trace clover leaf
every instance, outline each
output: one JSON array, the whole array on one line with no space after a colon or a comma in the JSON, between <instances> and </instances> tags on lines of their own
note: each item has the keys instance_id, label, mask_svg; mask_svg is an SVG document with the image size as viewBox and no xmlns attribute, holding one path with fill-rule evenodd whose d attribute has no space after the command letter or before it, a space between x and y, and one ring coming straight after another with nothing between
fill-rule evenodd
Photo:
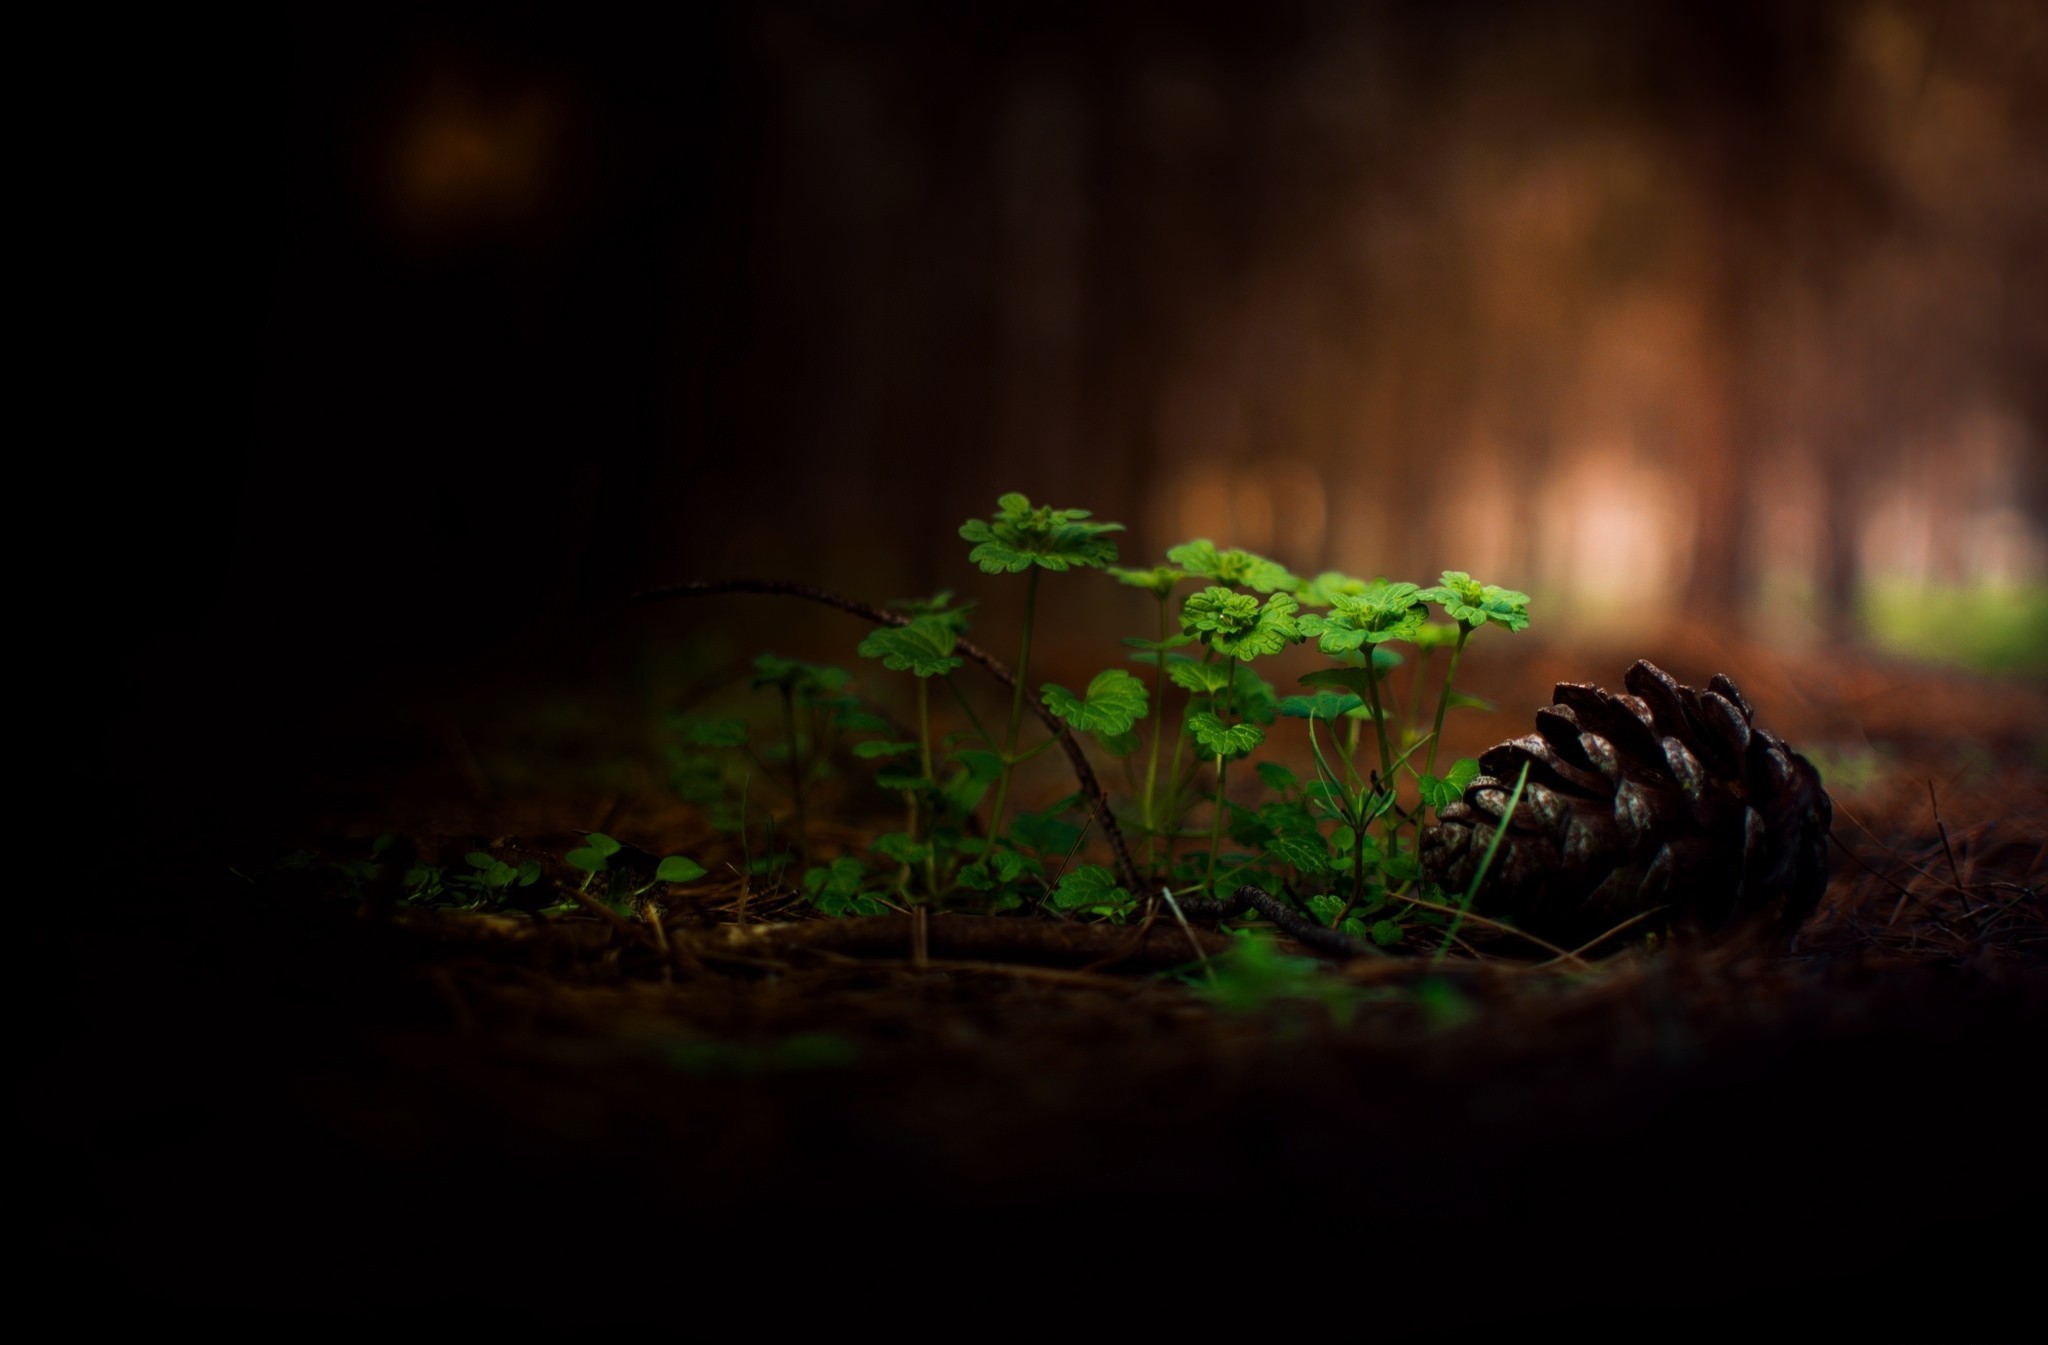
<instances>
[{"instance_id":1,"label":"clover leaf","mask_svg":"<svg viewBox=\"0 0 2048 1345\"><path fill-rule=\"evenodd\" d=\"M998 511L990 521L974 519L962 525L959 536L975 544L968 555L985 573L1020 573L1035 566L1058 572L1077 567L1100 568L1117 559L1116 545L1104 535L1123 530L1122 524L1089 522L1090 510L1034 508L1024 494L1012 492L998 498Z\"/></svg>"},{"instance_id":2,"label":"clover leaf","mask_svg":"<svg viewBox=\"0 0 2048 1345\"><path fill-rule=\"evenodd\" d=\"M1130 905L1133 900L1128 890L1116 883L1115 874L1108 868L1098 865L1081 865L1068 870L1060 879L1052 894L1053 905L1062 910L1099 910L1103 913Z\"/></svg>"},{"instance_id":3,"label":"clover leaf","mask_svg":"<svg viewBox=\"0 0 2048 1345\"><path fill-rule=\"evenodd\" d=\"M1319 607L1331 607L1339 596L1356 597L1387 586L1388 580L1377 578L1369 581L1335 571L1324 571L1313 578L1302 582L1296 591L1303 604Z\"/></svg>"},{"instance_id":4,"label":"clover leaf","mask_svg":"<svg viewBox=\"0 0 2048 1345\"><path fill-rule=\"evenodd\" d=\"M1171 663L1167 672L1176 686L1197 694L1210 695L1221 691L1231 684L1232 678L1229 665L1206 664L1183 659Z\"/></svg>"},{"instance_id":5,"label":"clover leaf","mask_svg":"<svg viewBox=\"0 0 2048 1345\"><path fill-rule=\"evenodd\" d=\"M1169 566L1157 566L1145 571L1108 565L1106 572L1123 584L1143 589L1162 600L1166 599L1178 584L1196 577L1184 570Z\"/></svg>"},{"instance_id":6,"label":"clover leaf","mask_svg":"<svg viewBox=\"0 0 2048 1345\"><path fill-rule=\"evenodd\" d=\"M1418 593L1419 598L1440 604L1447 614L1468 631L1489 622L1512 632L1526 628L1529 621L1527 609L1530 600L1528 594L1477 583L1468 573L1460 571L1444 571L1441 585Z\"/></svg>"},{"instance_id":7,"label":"clover leaf","mask_svg":"<svg viewBox=\"0 0 2048 1345\"><path fill-rule=\"evenodd\" d=\"M1264 740L1264 730L1252 724L1225 725L1218 715L1208 712L1198 712L1187 717L1186 727L1209 756L1232 757L1241 756L1257 748Z\"/></svg>"},{"instance_id":8,"label":"clover leaf","mask_svg":"<svg viewBox=\"0 0 2048 1345\"><path fill-rule=\"evenodd\" d=\"M750 685L756 689L775 687L797 692L809 700L838 693L851 679L851 674L843 669L765 653L756 657Z\"/></svg>"},{"instance_id":9,"label":"clover leaf","mask_svg":"<svg viewBox=\"0 0 2048 1345\"><path fill-rule=\"evenodd\" d=\"M1077 729L1104 735L1114 735L1128 733L1135 721L1147 714L1149 697L1144 684L1125 669L1108 669L1096 675L1089 684L1083 699L1054 683L1044 684L1042 691L1046 707L1054 714Z\"/></svg>"},{"instance_id":10,"label":"clover leaf","mask_svg":"<svg viewBox=\"0 0 2048 1345\"><path fill-rule=\"evenodd\" d=\"M1265 594L1295 588L1300 580L1276 562L1250 552L1237 549L1219 550L1209 539L1197 539L1168 549L1168 559L1186 570L1191 575L1229 585L1250 588Z\"/></svg>"},{"instance_id":11,"label":"clover leaf","mask_svg":"<svg viewBox=\"0 0 2048 1345\"><path fill-rule=\"evenodd\" d=\"M1303 635L1318 639L1320 649L1326 654L1339 655L1355 651L1365 644L1377 645L1385 641L1411 639L1425 626L1427 611L1416 585L1397 582L1356 595L1332 594L1332 612L1305 616L1299 623Z\"/></svg>"},{"instance_id":12,"label":"clover leaf","mask_svg":"<svg viewBox=\"0 0 2048 1345\"><path fill-rule=\"evenodd\" d=\"M1256 598L1221 587L1211 587L1189 597L1184 604L1181 619L1184 630L1195 633L1217 651L1246 661L1278 652L1302 637L1303 632L1296 614L1300 603L1290 594L1276 592L1269 595L1262 606Z\"/></svg>"},{"instance_id":13,"label":"clover leaf","mask_svg":"<svg viewBox=\"0 0 2048 1345\"><path fill-rule=\"evenodd\" d=\"M1480 763L1476 759L1462 758L1452 764L1443 778L1425 773L1419 783L1421 797L1431 808L1440 810L1457 801L1462 795L1467 785L1481 773Z\"/></svg>"},{"instance_id":14,"label":"clover leaf","mask_svg":"<svg viewBox=\"0 0 2048 1345\"><path fill-rule=\"evenodd\" d=\"M857 651L864 657L879 658L890 671L910 671L920 677L943 675L961 667L964 660L952 653L958 639L958 628L944 615L928 614L912 618L906 625L879 627L861 641Z\"/></svg>"}]
</instances>

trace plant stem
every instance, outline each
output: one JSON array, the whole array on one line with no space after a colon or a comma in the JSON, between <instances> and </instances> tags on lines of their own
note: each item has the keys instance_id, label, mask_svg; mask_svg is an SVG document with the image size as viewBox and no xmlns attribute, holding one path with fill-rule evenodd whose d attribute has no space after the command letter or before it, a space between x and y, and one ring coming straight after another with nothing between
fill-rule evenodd
<instances>
[{"instance_id":1,"label":"plant stem","mask_svg":"<svg viewBox=\"0 0 2048 1345\"><path fill-rule=\"evenodd\" d=\"M1147 832L1147 866L1157 866L1158 832L1164 824L1155 815L1155 792L1159 764L1165 712L1164 691L1166 676L1167 651L1164 647L1168 628L1168 597L1161 597L1158 602L1158 641L1155 650L1155 682L1153 701L1155 720L1149 761L1142 798L1142 815Z\"/></svg>"},{"instance_id":2,"label":"plant stem","mask_svg":"<svg viewBox=\"0 0 2048 1345\"><path fill-rule=\"evenodd\" d=\"M1439 696L1433 724L1431 740L1424 772L1433 776L1438 747L1441 741L1442 729L1454 680L1462 653L1473 627L1467 626L1461 622L1459 637L1451 655Z\"/></svg>"},{"instance_id":3,"label":"plant stem","mask_svg":"<svg viewBox=\"0 0 2048 1345\"><path fill-rule=\"evenodd\" d=\"M814 586L787 581L740 578L691 582L645 590L635 595L636 601L655 601L745 593L795 597L843 611L876 625L906 626L913 618ZM1042 702L1026 693L1026 700L1033 713L1057 739L1111 847L1120 881L1131 892L1144 887L1107 797L1087 757L1068 725L1046 709ZM957 641L955 651L979 665L1004 686L1020 687L1020 679L989 652L963 638Z\"/></svg>"},{"instance_id":4,"label":"plant stem","mask_svg":"<svg viewBox=\"0 0 2048 1345\"><path fill-rule=\"evenodd\" d=\"M1363 896L1363 842L1366 837L1366 831L1354 828L1354 837L1352 861L1352 873L1353 881L1350 896L1332 920L1329 927L1336 931Z\"/></svg>"},{"instance_id":5,"label":"plant stem","mask_svg":"<svg viewBox=\"0 0 2048 1345\"><path fill-rule=\"evenodd\" d=\"M1217 780L1215 804L1209 839L1209 887L1212 895L1220 898L1222 894L1216 886L1220 869L1220 837L1221 825L1226 806L1225 789L1227 758L1219 753L1217 757Z\"/></svg>"},{"instance_id":6,"label":"plant stem","mask_svg":"<svg viewBox=\"0 0 2048 1345\"><path fill-rule=\"evenodd\" d=\"M989 844L992 848L1002 833L1003 815L1015 762L1017 744L1021 728L1036 599L1040 570L1036 565L1029 570L1022 634L1012 706L1003 756L1003 766L989 822Z\"/></svg>"},{"instance_id":7,"label":"plant stem","mask_svg":"<svg viewBox=\"0 0 2048 1345\"><path fill-rule=\"evenodd\" d=\"M1372 656L1372 650L1367 650L1366 669L1368 673L1368 688L1376 731L1381 763L1382 778L1387 788L1392 789L1393 758L1386 730L1379 689L1379 678Z\"/></svg>"},{"instance_id":8,"label":"plant stem","mask_svg":"<svg viewBox=\"0 0 2048 1345\"><path fill-rule=\"evenodd\" d=\"M1227 759L1220 751L1217 755L1217 772L1215 806L1211 824L1209 850L1209 884L1212 895L1221 897L1216 885L1220 870L1220 835L1221 825L1227 806L1226 781ZM1227 723L1234 716L1235 664L1227 664L1231 673L1231 680L1224 690L1222 722Z\"/></svg>"},{"instance_id":9,"label":"plant stem","mask_svg":"<svg viewBox=\"0 0 2048 1345\"><path fill-rule=\"evenodd\" d=\"M1415 669L1412 679L1412 691L1409 721L1410 725L1419 725L1421 719L1427 671L1434 649L1418 649Z\"/></svg>"},{"instance_id":10,"label":"plant stem","mask_svg":"<svg viewBox=\"0 0 2048 1345\"><path fill-rule=\"evenodd\" d=\"M917 700L919 724L920 760L922 778L930 785L934 781L934 767L932 751L929 712L929 678L917 677ZM926 845L924 863L927 898L935 901L939 894L936 872L936 859L928 837L919 837L913 810L912 840ZM913 791L913 809L915 809L915 795Z\"/></svg>"},{"instance_id":11,"label":"plant stem","mask_svg":"<svg viewBox=\"0 0 2048 1345\"><path fill-rule=\"evenodd\" d=\"M808 838L806 814L807 772L796 726L793 690L785 684L781 689L786 736L789 754L795 829L800 863L808 864Z\"/></svg>"}]
</instances>

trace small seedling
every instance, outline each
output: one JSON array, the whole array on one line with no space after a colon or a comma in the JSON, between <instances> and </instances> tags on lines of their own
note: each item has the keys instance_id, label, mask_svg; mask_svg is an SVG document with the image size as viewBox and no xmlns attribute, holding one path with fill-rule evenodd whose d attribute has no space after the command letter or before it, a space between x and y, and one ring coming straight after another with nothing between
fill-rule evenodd
<instances>
[{"instance_id":1,"label":"small seedling","mask_svg":"<svg viewBox=\"0 0 2048 1345\"><path fill-rule=\"evenodd\" d=\"M564 863L583 872L584 876L578 890L587 893L594 879L604 874L608 879L604 900L620 914L628 913L640 899L660 884L687 884L703 876L708 870L685 856L673 855L659 859L651 878L637 885L627 870L610 868L612 859L624 852L621 843L603 832L586 833L584 846L573 849L563 856ZM534 877L538 878L538 867L534 866ZM473 864L478 856L471 855Z\"/></svg>"}]
</instances>

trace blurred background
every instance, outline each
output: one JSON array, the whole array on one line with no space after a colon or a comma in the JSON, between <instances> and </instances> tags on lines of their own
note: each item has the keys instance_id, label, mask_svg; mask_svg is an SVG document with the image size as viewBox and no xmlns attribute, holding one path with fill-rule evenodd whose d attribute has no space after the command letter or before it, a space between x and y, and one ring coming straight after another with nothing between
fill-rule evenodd
<instances>
[{"instance_id":1,"label":"blurred background","mask_svg":"<svg viewBox=\"0 0 2048 1345\"><path fill-rule=\"evenodd\" d=\"M659 28L543 7L272 18L240 130L238 263L254 273L233 452L234 539L216 578L229 610L396 609L506 634L665 579L729 572L823 578L876 597L975 584L954 529L1009 488L1128 523L1132 564L1195 535L1274 554L1290 566L1427 579L1448 566L1533 593L1552 631L1677 620L1741 624L1789 641L1869 635L1965 642L1992 662L2039 656L2048 547L2048 16L2037 2L1363 4L964 4L834 1L705 5Z\"/></svg>"},{"instance_id":2,"label":"blurred background","mask_svg":"<svg viewBox=\"0 0 2048 1345\"><path fill-rule=\"evenodd\" d=\"M147 130L179 154L173 212L205 244L165 265L221 325L194 386L216 431L129 481L138 565L177 597L144 630L218 700L297 705L431 672L511 667L618 619L638 587L729 573L814 580L875 599L960 587L1006 600L968 566L956 527L1010 489L1128 523L1128 564L1196 535L1269 553L1304 574L1328 567L1428 582L1446 566L1534 594L1537 634L1623 633L1642 651L1672 621L1793 647L1837 641L2039 672L2048 629L2048 16L2030 0L1644 3L939 3L776 0L691 6L659 25L558 6L287 8L203 34ZM1136 630L1150 620L1143 597L1088 575L1072 591ZM200 501L166 518L153 497L172 489Z\"/></svg>"}]
</instances>

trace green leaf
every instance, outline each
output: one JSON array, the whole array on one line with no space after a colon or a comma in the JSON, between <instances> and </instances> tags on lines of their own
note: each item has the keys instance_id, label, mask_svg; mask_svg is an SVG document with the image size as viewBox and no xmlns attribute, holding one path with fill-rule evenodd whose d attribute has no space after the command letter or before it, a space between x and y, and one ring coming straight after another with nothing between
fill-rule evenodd
<instances>
[{"instance_id":1,"label":"green leaf","mask_svg":"<svg viewBox=\"0 0 2048 1345\"><path fill-rule=\"evenodd\" d=\"M867 877L867 867L858 859L851 856L837 857L829 866L815 866L808 869L803 879L805 891L815 899L824 895L850 895L858 891Z\"/></svg>"},{"instance_id":2,"label":"green leaf","mask_svg":"<svg viewBox=\"0 0 2048 1345\"><path fill-rule=\"evenodd\" d=\"M1420 788L1422 798L1430 807L1439 811L1459 799L1467 785L1480 774L1480 765L1475 759L1464 758L1453 763L1444 778L1426 774L1421 777Z\"/></svg>"},{"instance_id":3,"label":"green leaf","mask_svg":"<svg viewBox=\"0 0 2048 1345\"><path fill-rule=\"evenodd\" d=\"M466 862L473 868L481 870L487 870L497 862L494 856L485 851L472 851L465 855Z\"/></svg>"},{"instance_id":4,"label":"green leaf","mask_svg":"<svg viewBox=\"0 0 2048 1345\"><path fill-rule=\"evenodd\" d=\"M1312 696L1290 696L1279 700L1278 710L1281 715L1292 718L1315 719L1330 723L1339 716L1361 708L1364 704L1363 698L1354 693L1339 694L1325 689Z\"/></svg>"},{"instance_id":5,"label":"green leaf","mask_svg":"<svg viewBox=\"0 0 2048 1345\"><path fill-rule=\"evenodd\" d=\"M837 691L850 680L851 675L842 669L765 653L756 657L750 685L756 689L773 687L811 694L830 694Z\"/></svg>"},{"instance_id":6,"label":"green leaf","mask_svg":"<svg viewBox=\"0 0 2048 1345\"><path fill-rule=\"evenodd\" d=\"M953 753L952 760L972 778L978 780L993 780L1002 773L1002 759L999 753L982 749L963 748Z\"/></svg>"},{"instance_id":7,"label":"green leaf","mask_svg":"<svg viewBox=\"0 0 2048 1345\"><path fill-rule=\"evenodd\" d=\"M1257 748L1264 741L1264 733L1258 726L1250 724L1225 725L1217 715L1207 712L1199 712L1188 717L1187 728L1210 756L1233 757L1243 755Z\"/></svg>"},{"instance_id":8,"label":"green leaf","mask_svg":"<svg viewBox=\"0 0 2048 1345\"><path fill-rule=\"evenodd\" d=\"M1156 653L1172 650L1195 642L1195 637L1185 633L1177 633L1163 640L1148 640L1130 636L1122 637L1122 643L1127 646L1145 652L1131 657L1134 661L1150 665L1157 663Z\"/></svg>"},{"instance_id":9,"label":"green leaf","mask_svg":"<svg viewBox=\"0 0 2048 1345\"><path fill-rule=\"evenodd\" d=\"M1426 623L1411 639L1423 651L1452 648L1456 644L1462 632L1458 626L1439 623Z\"/></svg>"},{"instance_id":10,"label":"green leaf","mask_svg":"<svg viewBox=\"0 0 2048 1345\"><path fill-rule=\"evenodd\" d=\"M1273 685L1262 677L1248 664L1240 662L1232 664L1233 677L1229 694L1231 710L1240 718L1263 725L1271 725L1278 716L1279 699Z\"/></svg>"},{"instance_id":11,"label":"green leaf","mask_svg":"<svg viewBox=\"0 0 2048 1345\"><path fill-rule=\"evenodd\" d=\"M727 717L685 720L682 726L685 740L695 747L737 747L745 744L749 736L749 726L744 719Z\"/></svg>"},{"instance_id":12,"label":"green leaf","mask_svg":"<svg viewBox=\"0 0 2048 1345\"><path fill-rule=\"evenodd\" d=\"M1231 685L1232 678L1229 666L1183 660L1170 663L1167 675L1174 684L1197 694L1214 694Z\"/></svg>"},{"instance_id":13,"label":"green leaf","mask_svg":"<svg viewBox=\"0 0 2048 1345\"><path fill-rule=\"evenodd\" d=\"M1324 571L1313 578L1302 582L1295 591L1305 605L1325 608L1332 605L1338 596L1360 596L1375 588L1385 586L1387 582L1384 578L1368 581L1334 571Z\"/></svg>"},{"instance_id":14,"label":"green leaf","mask_svg":"<svg viewBox=\"0 0 2048 1345\"><path fill-rule=\"evenodd\" d=\"M1321 836L1310 834L1306 835L1285 835L1277 837L1267 846L1269 854L1294 867L1304 874L1323 874L1329 871L1329 851Z\"/></svg>"},{"instance_id":15,"label":"green leaf","mask_svg":"<svg viewBox=\"0 0 2048 1345\"><path fill-rule=\"evenodd\" d=\"M937 616L919 616L903 626L887 626L876 629L861 641L857 651L864 657L880 659L886 668L896 671L911 671L920 678L943 675L962 666L964 659L953 654L959 632L947 619Z\"/></svg>"},{"instance_id":16,"label":"green leaf","mask_svg":"<svg viewBox=\"0 0 2048 1345\"><path fill-rule=\"evenodd\" d=\"M1148 570L1140 570L1109 566L1106 571L1121 583L1146 590L1162 601L1169 597L1175 585L1195 577L1182 570L1169 566L1158 566Z\"/></svg>"},{"instance_id":17,"label":"green leaf","mask_svg":"<svg viewBox=\"0 0 2048 1345\"><path fill-rule=\"evenodd\" d=\"M1081 827L1060 817L1047 814L1020 814L1012 821L1008 834L1015 843L1050 858L1062 858L1070 853L1082 834Z\"/></svg>"},{"instance_id":18,"label":"green leaf","mask_svg":"<svg viewBox=\"0 0 2048 1345\"><path fill-rule=\"evenodd\" d=\"M956 876L956 880L961 886L978 891L992 891L1015 881L1025 872L1026 862L1022 856L1010 850L996 850L983 860L963 867Z\"/></svg>"},{"instance_id":19,"label":"green leaf","mask_svg":"<svg viewBox=\"0 0 2048 1345\"><path fill-rule=\"evenodd\" d=\"M687 857L672 855L662 859L657 867L655 875L657 881L678 884L691 882L705 875L707 869Z\"/></svg>"},{"instance_id":20,"label":"green leaf","mask_svg":"<svg viewBox=\"0 0 2048 1345\"><path fill-rule=\"evenodd\" d=\"M1220 552L1209 539L1197 539L1168 549L1168 559L1191 574L1227 585L1249 588L1265 593L1294 589L1301 581L1277 563L1251 552L1235 549Z\"/></svg>"},{"instance_id":21,"label":"green leaf","mask_svg":"<svg viewBox=\"0 0 2048 1345\"><path fill-rule=\"evenodd\" d=\"M1400 924L1390 919L1383 919L1371 925L1370 936L1373 942L1382 947L1389 947L1399 944L1406 935Z\"/></svg>"},{"instance_id":22,"label":"green leaf","mask_svg":"<svg viewBox=\"0 0 2048 1345\"><path fill-rule=\"evenodd\" d=\"M902 791L923 790L934 787L933 782L918 770L907 767L878 769L874 780L880 788Z\"/></svg>"},{"instance_id":23,"label":"green leaf","mask_svg":"<svg viewBox=\"0 0 2048 1345\"><path fill-rule=\"evenodd\" d=\"M901 755L918 750L918 743L911 741L883 741L871 740L854 744L852 750L855 757L862 759L873 759Z\"/></svg>"},{"instance_id":24,"label":"green leaf","mask_svg":"<svg viewBox=\"0 0 2048 1345\"><path fill-rule=\"evenodd\" d=\"M1440 586L1418 592L1421 598L1441 605L1447 614L1468 631L1484 624L1494 624L1512 632L1526 628L1529 620L1527 609L1530 600L1527 594L1479 583L1464 571L1444 571Z\"/></svg>"},{"instance_id":25,"label":"green leaf","mask_svg":"<svg viewBox=\"0 0 2048 1345\"><path fill-rule=\"evenodd\" d=\"M1320 649L1327 654L1340 655L1358 650L1363 645L1413 638L1426 624L1427 609L1415 584L1397 583L1370 588L1361 594L1331 593L1332 609L1327 615L1310 614L1299 621L1302 635L1318 639Z\"/></svg>"},{"instance_id":26,"label":"green leaf","mask_svg":"<svg viewBox=\"0 0 2048 1345\"><path fill-rule=\"evenodd\" d=\"M1361 666L1344 666L1314 670L1298 679L1301 684L1318 688L1341 687L1351 691L1362 704L1368 694L1374 676Z\"/></svg>"},{"instance_id":27,"label":"green leaf","mask_svg":"<svg viewBox=\"0 0 2048 1345\"><path fill-rule=\"evenodd\" d=\"M608 857L619 852L622 847L620 842L601 832L590 832L585 835L586 845Z\"/></svg>"},{"instance_id":28,"label":"green leaf","mask_svg":"<svg viewBox=\"0 0 2048 1345\"><path fill-rule=\"evenodd\" d=\"M1115 668L1101 671L1090 682L1083 700L1056 684L1047 682L1041 689L1046 706L1056 716L1082 731L1113 735L1129 732L1136 720L1148 714L1148 694L1143 682L1124 669Z\"/></svg>"},{"instance_id":29,"label":"green leaf","mask_svg":"<svg viewBox=\"0 0 2048 1345\"><path fill-rule=\"evenodd\" d=\"M906 611L914 617L934 618L944 622L956 635L965 633L970 627L970 616L978 604L971 601L954 606L952 602L953 594L951 590L941 590L928 599L893 599L887 606Z\"/></svg>"},{"instance_id":30,"label":"green leaf","mask_svg":"<svg viewBox=\"0 0 2048 1345\"><path fill-rule=\"evenodd\" d=\"M1098 865L1081 865L1068 870L1060 879L1052 894L1052 901L1056 908L1068 911L1104 907L1113 909L1131 905L1132 899L1127 889L1117 885L1114 873L1108 868Z\"/></svg>"},{"instance_id":31,"label":"green leaf","mask_svg":"<svg viewBox=\"0 0 2048 1345\"><path fill-rule=\"evenodd\" d=\"M1498 704L1479 696L1453 689L1446 699L1446 705L1451 708L1472 708L1490 712L1498 709Z\"/></svg>"},{"instance_id":32,"label":"green leaf","mask_svg":"<svg viewBox=\"0 0 2048 1345\"><path fill-rule=\"evenodd\" d=\"M1184 604L1181 619L1184 631L1195 632L1218 652L1247 661L1276 653L1304 637L1296 615L1300 605L1292 595L1278 591L1269 595L1262 606L1255 598L1225 588L1212 587L1189 597Z\"/></svg>"},{"instance_id":33,"label":"green leaf","mask_svg":"<svg viewBox=\"0 0 2048 1345\"><path fill-rule=\"evenodd\" d=\"M887 833L877 836L871 847L874 852L903 864L918 864L932 854L931 846L916 841L905 833Z\"/></svg>"},{"instance_id":34,"label":"green leaf","mask_svg":"<svg viewBox=\"0 0 2048 1345\"><path fill-rule=\"evenodd\" d=\"M564 861L571 866L594 874L604 872L608 858L605 853L591 847L579 847L564 854Z\"/></svg>"},{"instance_id":35,"label":"green leaf","mask_svg":"<svg viewBox=\"0 0 2048 1345\"><path fill-rule=\"evenodd\" d=\"M974 543L968 557L986 573L1021 573L1034 565L1057 572L1077 567L1103 567L1117 559L1116 546L1105 535L1123 530L1122 524L1089 522L1090 510L1034 508L1023 493L1007 493L1000 497L993 521L971 520L960 528L960 537Z\"/></svg>"},{"instance_id":36,"label":"green leaf","mask_svg":"<svg viewBox=\"0 0 2048 1345\"><path fill-rule=\"evenodd\" d=\"M1414 855L1405 853L1386 856L1381 860L1381 869L1388 877L1397 881L1412 882L1419 881L1421 877L1420 865Z\"/></svg>"},{"instance_id":37,"label":"green leaf","mask_svg":"<svg viewBox=\"0 0 2048 1345\"><path fill-rule=\"evenodd\" d=\"M1121 759L1129 756L1142 745L1141 740L1135 730L1114 734L1105 734L1098 732L1094 735L1099 745L1113 757Z\"/></svg>"},{"instance_id":38,"label":"green leaf","mask_svg":"<svg viewBox=\"0 0 2048 1345\"><path fill-rule=\"evenodd\" d=\"M1284 793L1298 789L1300 785L1299 778L1293 770L1282 764L1270 762L1261 762L1256 767L1257 772L1265 785L1270 789Z\"/></svg>"}]
</instances>

